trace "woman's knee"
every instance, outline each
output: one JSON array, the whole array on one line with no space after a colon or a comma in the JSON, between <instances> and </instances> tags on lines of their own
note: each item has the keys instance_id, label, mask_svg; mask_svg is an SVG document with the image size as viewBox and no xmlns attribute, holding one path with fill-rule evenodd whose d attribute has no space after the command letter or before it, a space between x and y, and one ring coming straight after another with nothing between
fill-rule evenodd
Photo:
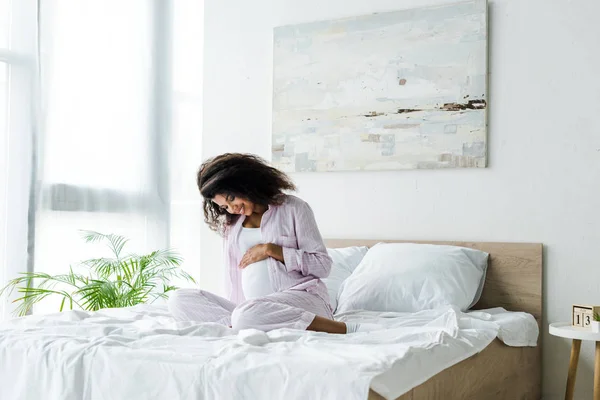
<instances>
[{"instance_id":1,"label":"woman's knee","mask_svg":"<svg viewBox=\"0 0 600 400\"><path fill-rule=\"evenodd\" d=\"M231 318L232 328L236 330L249 329L255 329L262 330L260 320L263 313L260 311L265 303L263 300L249 300L237 306L233 311Z\"/></svg>"},{"instance_id":2,"label":"woman's knee","mask_svg":"<svg viewBox=\"0 0 600 400\"><path fill-rule=\"evenodd\" d=\"M178 290L171 292L167 302L168 308L171 313L175 313L183 309L192 302L199 297L204 297L202 291L197 289L178 289Z\"/></svg>"}]
</instances>

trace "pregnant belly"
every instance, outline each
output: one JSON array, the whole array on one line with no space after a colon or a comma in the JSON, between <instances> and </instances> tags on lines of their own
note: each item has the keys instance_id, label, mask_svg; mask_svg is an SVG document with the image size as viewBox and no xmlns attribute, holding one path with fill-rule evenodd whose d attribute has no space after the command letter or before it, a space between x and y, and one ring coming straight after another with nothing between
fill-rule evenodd
<instances>
[{"instance_id":1,"label":"pregnant belly","mask_svg":"<svg viewBox=\"0 0 600 400\"><path fill-rule=\"evenodd\" d=\"M268 295L274 292L271 283L268 270L268 264L267 260L263 260L249 265L242 270L242 288L246 299L252 299Z\"/></svg>"}]
</instances>

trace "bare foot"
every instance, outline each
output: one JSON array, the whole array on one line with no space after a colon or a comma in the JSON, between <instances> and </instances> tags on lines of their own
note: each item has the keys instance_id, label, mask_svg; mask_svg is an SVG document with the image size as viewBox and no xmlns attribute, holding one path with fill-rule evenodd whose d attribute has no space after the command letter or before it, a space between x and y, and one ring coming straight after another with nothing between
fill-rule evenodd
<instances>
[{"instance_id":1,"label":"bare foot","mask_svg":"<svg viewBox=\"0 0 600 400\"><path fill-rule=\"evenodd\" d=\"M345 323L332 320L323 317L317 316L315 318L307 328L307 330L315 331L320 332L325 332L335 334L346 334L346 325Z\"/></svg>"}]
</instances>

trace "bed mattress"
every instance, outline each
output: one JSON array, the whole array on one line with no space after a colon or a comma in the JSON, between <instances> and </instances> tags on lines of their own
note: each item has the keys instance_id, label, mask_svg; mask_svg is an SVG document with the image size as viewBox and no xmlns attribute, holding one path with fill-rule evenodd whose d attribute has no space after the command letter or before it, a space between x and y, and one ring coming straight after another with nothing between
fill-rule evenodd
<instances>
[{"instance_id":1,"label":"bed mattress","mask_svg":"<svg viewBox=\"0 0 600 400\"><path fill-rule=\"evenodd\" d=\"M497 338L510 346L536 346L539 326L531 315L495 309L467 313L448 307L411 314L392 313L354 312L338 315L338 320L375 323L385 328L374 332L338 335L290 330L279 330L266 333L253 330L236 332L224 326L175 321L163 306L142 305L130 308L101 310L97 312L72 311L42 316L29 316L0 323L0 398L12 400L38 398L62 400L156 398L190 399L324 399L328 398L367 399L371 388L386 399L395 399L447 368L480 352Z\"/></svg>"}]
</instances>

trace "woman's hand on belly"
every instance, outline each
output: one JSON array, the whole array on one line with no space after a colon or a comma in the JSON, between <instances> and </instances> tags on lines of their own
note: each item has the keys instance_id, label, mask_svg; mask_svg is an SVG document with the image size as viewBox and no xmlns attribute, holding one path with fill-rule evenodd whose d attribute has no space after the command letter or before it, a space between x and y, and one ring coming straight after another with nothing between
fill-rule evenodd
<instances>
[{"instance_id":1,"label":"woman's hand on belly","mask_svg":"<svg viewBox=\"0 0 600 400\"><path fill-rule=\"evenodd\" d=\"M249 265L266 259L271 257L281 262L284 262L283 257L283 252L282 247L271 243L266 244L259 244L249 249L243 256L239 266L242 269L246 268Z\"/></svg>"},{"instance_id":2,"label":"woman's hand on belly","mask_svg":"<svg viewBox=\"0 0 600 400\"><path fill-rule=\"evenodd\" d=\"M239 267L242 269L246 268L249 265L266 259L269 257L268 252L268 244L259 244L252 247L245 253L240 262Z\"/></svg>"}]
</instances>

